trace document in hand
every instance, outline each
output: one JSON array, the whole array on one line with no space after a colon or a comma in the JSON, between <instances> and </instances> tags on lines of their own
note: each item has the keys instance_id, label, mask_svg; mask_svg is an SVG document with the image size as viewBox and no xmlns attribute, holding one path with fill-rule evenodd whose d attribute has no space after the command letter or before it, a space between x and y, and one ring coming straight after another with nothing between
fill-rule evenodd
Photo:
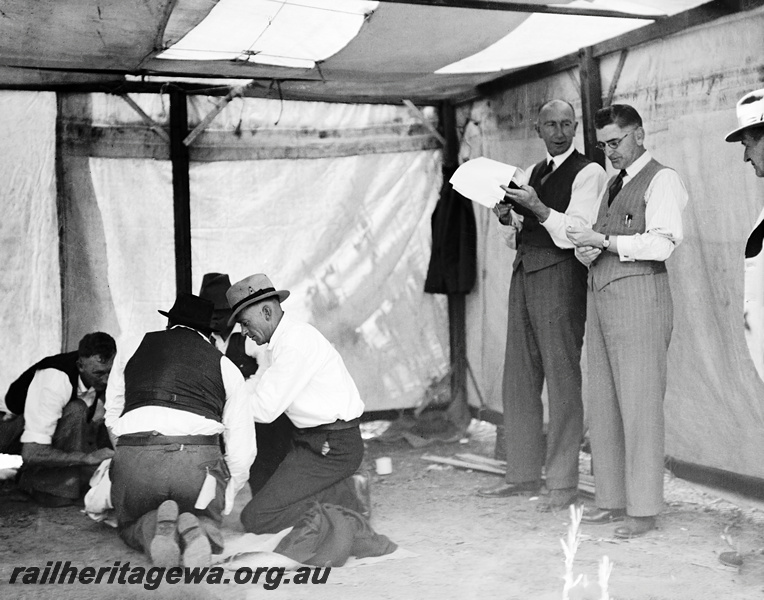
<instances>
[{"instance_id":1,"label":"document in hand","mask_svg":"<svg viewBox=\"0 0 764 600\"><path fill-rule=\"evenodd\" d=\"M459 166L449 181L456 191L467 198L484 206L491 208L504 199L504 192L499 186L508 185L513 179L517 183L523 180L524 176L522 169L484 157L480 157L468 161Z\"/></svg>"}]
</instances>

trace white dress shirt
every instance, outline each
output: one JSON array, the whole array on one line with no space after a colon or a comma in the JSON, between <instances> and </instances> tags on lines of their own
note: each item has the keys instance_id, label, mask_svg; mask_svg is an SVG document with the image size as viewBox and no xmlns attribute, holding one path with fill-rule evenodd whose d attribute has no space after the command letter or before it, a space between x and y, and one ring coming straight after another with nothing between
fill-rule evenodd
<instances>
[{"instance_id":1,"label":"white dress shirt","mask_svg":"<svg viewBox=\"0 0 764 600\"><path fill-rule=\"evenodd\" d=\"M575 247L567 237L565 231L568 226L581 227L591 227L597 215L596 210L608 179L605 171L599 164L592 162L579 171L574 179L571 190L571 196L569 204L565 211L561 212L550 208L550 215L541 225L546 229L555 245L562 249L570 249ZM569 158L575 149L572 143L570 147L565 153L552 157L548 152L546 162L553 161L553 172ZM512 211L512 223L508 226L500 226L505 231L509 228L520 230L522 219ZM519 182L524 185L529 185L530 178L535 165L531 165L524 172L525 177ZM510 247L516 247L510 242L514 237L515 231L504 233Z\"/></svg>"},{"instance_id":2,"label":"white dress shirt","mask_svg":"<svg viewBox=\"0 0 764 600\"><path fill-rule=\"evenodd\" d=\"M297 428L308 428L330 423L340 419L349 421L360 416L364 410L364 405L354 382L338 352L321 333L310 324L294 320L284 313L267 347L268 365L260 377L245 385L249 389L253 415L256 421L269 423L285 412Z\"/></svg>"},{"instance_id":3,"label":"white dress shirt","mask_svg":"<svg viewBox=\"0 0 764 600\"><path fill-rule=\"evenodd\" d=\"M688 193L679 175L673 169L667 168L659 171L651 181L645 193L644 199L646 204L645 213L646 224L644 233L629 235L617 235L617 249L621 261L628 262L639 260L665 261L682 241L683 237L682 212L688 200ZM653 157L646 151L627 168L623 181L624 186L636 176L649 162ZM594 214L595 219L605 193L602 193Z\"/></svg>"},{"instance_id":4,"label":"white dress shirt","mask_svg":"<svg viewBox=\"0 0 764 600\"><path fill-rule=\"evenodd\" d=\"M123 415L125 387L124 374L125 366L137 347L130 351L118 350L108 382L106 393L105 418L106 424L111 433L116 436L140 432L153 431L169 436L190 435L210 435L223 434L226 451L225 459L231 476L226 492L226 506L231 506L236 495L248 480L250 468L256 456L256 445L254 424L241 372L231 360L222 355L220 361L221 373L226 395L221 423L187 411L160 406L146 406L134 409ZM208 343L208 338L197 332Z\"/></svg>"},{"instance_id":5,"label":"white dress shirt","mask_svg":"<svg viewBox=\"0 0 764 600\"><path fill-rule=\"evenodd\" d=\"M20 439L21 443L35 443L47 445L51 445L53 436L64 409L70 400L72 393L72 385L67 374L57 369L49 368L37 371L28 388L24 412L24 431ZM91 407L96 400L96 392L94 388L87 388L79 376L78 383L77 397L84 401L87 406ZM103 401L99 400L93 420L100 420L104 418Z\"/></svg>"}]
</instances>

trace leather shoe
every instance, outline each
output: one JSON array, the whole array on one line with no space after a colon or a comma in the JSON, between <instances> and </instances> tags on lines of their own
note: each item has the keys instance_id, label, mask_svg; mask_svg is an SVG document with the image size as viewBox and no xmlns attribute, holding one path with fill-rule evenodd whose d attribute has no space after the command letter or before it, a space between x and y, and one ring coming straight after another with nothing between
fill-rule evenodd
<instances>
[{"instance_id":1,"label":"leather shoe","mask_svg":"<svg viewBox=\"0 0 764 600\"><path fill-rule=\"evenodd\" d=\"M728 552L723 552L718 556L719 562L725 565L725 566L736 567L738 568L742 566L744 562L743 556L737 552L733 551L726 551Z\"/></svg>"},{"instance_id":2,"label":"leather shoe","mask_svg":"<svg viewBox=\"0 0 764 600\"><path fill-rule=\"evenodd\" d=\"M652 530L656 527L655 517L651 516L645 517L639 517L627 516L623 524L615 529L614 534L616 537L624 539L629 539L641 536Z\"/></svg>"},{"instance_id":3,"label":"leather shoe","mask_svg":"<svg viewBox=\"0 0 764 600\"><path fill-rule=\"evenodd\" d=\"M535 481L530 482L514 483L505 483L495 487L478 489L477 493L479 496L493 498L500 498L524 495L535 494L539 492L540 488L540 482Z\"/></svg>"},{"instance_id":4,"label":"leather shoe","mask_svg":"<svg viewBox=\"0 0 764 600\"><path fill-rule=\"evenodd\" d=\"M211 546L208 538L205 533L201 524L196 516L191 513L182 513L179 517L177 523L177 529L182 539L184 547L182 557L184 566L192 568L197 567L209 567L211 559Z\"/></svg>"},{"instance_id":5,"label":"leather shoe","mask_svg":"<svg viewBox=\"0 0 764 600\"><path fill-rule=\"evenodd\" d=\"M150 543L149 554L155 566L164 567L174 567L180 565L180 550L178 544L177 522L179 509L176 502L172 500L166 500L157 509L155 533Z\"/></svg>"},{"instance_id":6,"label":"leather shoe","mask_svg":"<svg viewBox=\"0 0 764 600\"><path fill-rule=\"evenodd\" d=\"M605 524L624 520L626 513L626 509L607 509L594 508L590 509L584 510L581 521L589 524Z\"/></svg>"},{"instance_id":7,"label":"leather shoe","mask_svg":"<svg viewBox=\"0 0 764 600\"><path fill-rule=\"evenodd\" d=\"M549 495L546 501L540 504L537 508L537 512L554 512L566 509L577 501L577 488L573 487L569 488L563 488L550 490Z\"/></svg>"}]
</instances>

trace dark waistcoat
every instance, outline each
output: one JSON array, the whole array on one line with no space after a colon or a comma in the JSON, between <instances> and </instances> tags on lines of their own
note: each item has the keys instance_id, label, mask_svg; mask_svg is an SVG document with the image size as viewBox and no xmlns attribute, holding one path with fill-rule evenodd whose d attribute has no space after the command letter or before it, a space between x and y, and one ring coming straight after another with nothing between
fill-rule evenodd
<instances>
[{"instance_id":1,"label":"dark waistcoat","mask_svg":"<svg viewBox=\"0 0 764 600\"><path fill-rule=\"evenodd\" d=\"M514 209L524 217L522 228L518 236L517 254L513 266L515 270L521 263L526 272L538 271L566 260L575 260L573 249L559 249L547 231L532 212L520 207ZM573 183L578 173L592 161L575 150L566 160L542 182L540 175L546 165L546 159L534 165L529 182L543 203L550 208L562 213L566 211L570 202Z\"/></svg>"},{"instance_id":2,"label":"dark waistcoat","mask_svg":"<svg viewBox=\"0 0 764 600\"><path fill-rule=\"evenodd\" d=\"M125 404L123 414L142 406L159 406L187 411L220 422L226 397L220 366L221 354L212 344L205 340L195 331L182 327L146 334L138 348L125 367Z\"/></svg>"},{"instance_id":3,"label":"dark waistcoat","mask_svg":"<svg viewBox=\"0 0 764 600\"><path fill-rule=\"evenodd\" d=\"M38 370L51 368L61 371L67 375L72 386L72 394L69 401L77 397L79 371L77 367L78 351L46 357L25 371L9 388L5 398L7 408L17 415L23 415L29 386Z\"/></svg>"}]
</instances>

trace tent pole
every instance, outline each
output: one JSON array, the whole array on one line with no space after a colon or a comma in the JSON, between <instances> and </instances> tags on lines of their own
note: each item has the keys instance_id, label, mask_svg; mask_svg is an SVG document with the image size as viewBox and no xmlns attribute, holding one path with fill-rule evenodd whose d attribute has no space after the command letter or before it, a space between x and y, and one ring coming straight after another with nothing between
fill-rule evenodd
<instances>
[{"instance_id":1,"label":"tent pole","mask_svg":"<svg viewBox=\"0 0 764 600\"><path fill-rule=\"evenodd\" d=\"M184 91L173 89L170 93L170 155L172 164L176 273L176 292L192 292L191 253L190 197L189 154L188 148L183 142L188 133L187 96Z\"/></svg>"},{"instance_id":2,"label":"tent pole","mask_svg":"<svg viewBox=\"0 0 764 600\"><path fill-rule=\"evenodd\" d=\"M452 293L447 295L448 301L450 352L451 386L451 401L447 410L450 420L462 430L466 430L471 418L468 407L466 386L467 378L465 293ZM443 177L446 182L456 169L458 165L458 138L456 126L456 113L454 105L449 102L442 102L440 106L440 118L444 141L443 152ZM446 192L447 186L442 186L440 202L447 202Z\"/></svg>"},{"instance_id":3,"label":"tent pole","mask_svg":"<svg viewBox=\"0 0 764 600\"><path fill-rule=\"evenodd\" d=\"M596 147L596 131L594 123L594 115L602 106L602 90L598 59L594 57L592 46L580 49L579 54L580 85L584 133L584 146L586 156L604 167L605 163L604 153Z\"/></svg>"},{"instance_id":4,"label":"tent pole","mask_svg":"<svg viewBox=\"0 0 764 600\"><path fill-rule=\"evenodd\" d=\"M63 148L64 129L63 102L62 93L56 92L56 99L55 163L56 191L56 201L59 238L60 297L61 303L61 352L66 352L69 347L69 317L66 302L67 281L68 235L69 230L67 226L67 198L64 181Z\"/></svg>"}]
</instances>

